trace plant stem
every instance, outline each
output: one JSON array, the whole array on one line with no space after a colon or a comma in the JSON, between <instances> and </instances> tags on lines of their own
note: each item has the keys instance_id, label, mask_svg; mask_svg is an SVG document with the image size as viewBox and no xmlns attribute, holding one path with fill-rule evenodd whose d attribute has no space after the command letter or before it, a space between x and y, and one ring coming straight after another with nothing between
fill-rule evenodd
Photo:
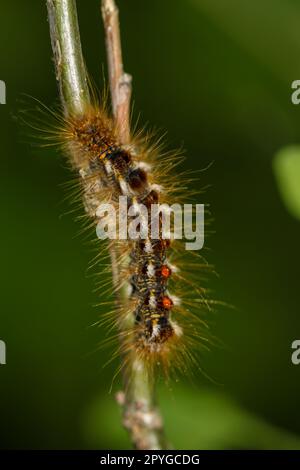
<instances>
[{"instance_id":1,"label":"plant stem","mask_svg":"<svg viewBox=\"0 0 300 470\"><path fill-rule=\"evenodd\" d=\"M114 116L120 140L124 144L128 143L130 136L130 111L131 85L132 77L128 74L124 72L123 67L118 9L115 4L114 0L102 0L102 13L105 30L107 55L110 87L112 104Z\"/></svg>"},{"instance_id":2,"label":"plant stem","mask_svg":"<svg viewBox=\"0 0 300 470\"><path fill-rule=\"evenodd\" d=\"M51 39L57 80L65 116L83 114L90 103L90 96L85 66L82 52L75 0L47 0L47 5ZM138 449L161 449L166 447L161 416L155 404L154 391L145 367L141 362L135 361L125 379L125 393L118 394L118 402L124 406L124 426L128 429L134 446ZM124 144L128 143L130 136L130 113L131 77L123 71L118 11L113 0L102 0L102 9L106 38L109 72L109 79L114 117L120 142ZM119 275L116 250L111 249L111 256L113 279L115 285L119 284ZM120 296L120 301L126 302L126 294L124 288Z\"/></svg>"},{"instance_id":3,"label":"plant stem","mask_svg":"<svg viewBox=\"0 0 300 470\"><path fill-rule=\"evenodd\" d=\"M53 51L56 74L56 79L59 86L61 101L63 105L65 114L83 114L87 106L90 102L90 97L85 66L82 53L76 6L75 0L47 0L48 15L49 21L51 42Z\"/></svg>"}]
</instances>

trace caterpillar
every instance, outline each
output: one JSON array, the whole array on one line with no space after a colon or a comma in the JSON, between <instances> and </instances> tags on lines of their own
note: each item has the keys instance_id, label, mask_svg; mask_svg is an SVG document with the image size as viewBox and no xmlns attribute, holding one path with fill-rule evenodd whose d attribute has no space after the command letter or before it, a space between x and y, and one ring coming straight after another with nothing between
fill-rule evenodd
<instances>
[{"instance_id":1,"label":"caterpillar","mask_svg":"<svg viewBox=\"0 0 300 470\"><path fill-rule=\"evenodd\" d=\"M151 372L156 367L163 370L165 375L169 375L170 369L182 369L186 372L190 362L195 363L193 349L200 349L208 344L207 323L192 311L194 306L210 305L205 296L205 289L183 273L184 269L172 261L174 257L182 258L180 243L169 236L163 236L160 227L158 238L145 237L134 240L112 241L111 245L117 246L119 254L116 262L122 267L119 282L113 288L117 292L127 284L127 300L119 303L112 313L108 312L108 320L117 326L122 345L112 357L116 356L121 352L124 358L123 368L137 359L143 362ZM179 201L182 190L191 180L188 176L182 177L174 170L182 160L180 153L162 154L160 143L151 144L151 139L141 133L136 133L127 145L122 145L118 140L114 122L103 105L96 103L86 108L85 114L63 117L52 114L58 121L53 132L70 158L71 166L79 182L79 199L83 199L85 211L90 225L94 227L99 223L97 208L105 201L111 204L119 211L118 200L120 196L126 197L128 203L138 211L140 203L145 206L149 216L152 204L169 203L173 200ZM193 270L193 266L204 271L212 268L196 253L196 262L188 265L188 270ZM184 285L188 287L188 295L184 299ZM191 298L191 292L198 295L194 302ZM174 287L179 291L175 296L173 292ZM108 322L105 315L103 323Z\"/></svg>"}]
</instances>

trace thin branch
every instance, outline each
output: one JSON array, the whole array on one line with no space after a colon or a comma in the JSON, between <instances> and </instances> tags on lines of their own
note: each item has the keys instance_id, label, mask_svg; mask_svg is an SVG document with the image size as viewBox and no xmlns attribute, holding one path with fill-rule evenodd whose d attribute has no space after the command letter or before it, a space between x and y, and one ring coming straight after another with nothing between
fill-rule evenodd
<instances>
[{"instance_id":1,"label":"thin branch","mask_svg":"<svg viewBox=\"0 0 300 470\"><path fill-rule=\"evenodd\" d=\"M121 143L125 144L129 141L130 135L130 111L131 85L132 77L128 74L124 72L123 67L118 9L115 4L114 0L102 0L102 11L105 33L110 87L113 111L116 125Z\"/></svg>"},{"instance_id":2,"label":"thin branch","mask_svg":"<svg viewBox=\"0 0 300 470\"><path fill-rule=\"evenodd\" d=\"M55 69L65 115L83 114L90 103L90 97L85 66L82 53L75 0L47 0L47 4L52 47L54 55ZM124 406L124 425L129 431L135 447L139 449L159 449L166 448L163 433L162 419L155 403L153 390L147 372L142 363L136 361L132 366L130 380L125 385L126 394L122 393L118 395L118 402ZM130 113L131 77L123 72L118 12L113 0L102 0L102 10L105 28L109 70L109 76L114 116L118 131L120 142L125 144L129 141L130 133ZM114 283L117 284L119 276L115 250L111 250L112 269ZM122 291L122 299L126 297L125 291Z\"/></svg>"},{"instance_id":3,"label":"thin branch","mask_svg":"<svg viewBox=\"0 0 300 470\"><path fill-rule=\"evenodd\" d=\"M64 109L65 114L83 114L90 100L86 71L82 53L77 13L75 0L47 0L47 5L51 40L54 58L56 77L59 87L61 99Z\"/></svg>"},{"instance_id":4,"label":"thin branch","mask_svg":"<svg viewBox=\"0 0 300 470\"><path fill-rule=\"evenodd\" d=\"M124 425L129 432L134 445L138 449L150 449L157 450L166 448L166 443L163 430L163 422L159 410L156 405L153 386L145 366L141 361L136 360L131 366L131 370L125 375L125 393L122 392L117 395L117 401L123 407ZM102 13L105 31L111 96L113 110L115 122L118 130L118 135L120 142L124 144L128 143L130 136L130 110L131 88L131 76L124 72L121 47L120 31L118 10L114 0L102 0ZM126 301L126 287L121 293L121 301Z\"/></svg>"}]
</instances>

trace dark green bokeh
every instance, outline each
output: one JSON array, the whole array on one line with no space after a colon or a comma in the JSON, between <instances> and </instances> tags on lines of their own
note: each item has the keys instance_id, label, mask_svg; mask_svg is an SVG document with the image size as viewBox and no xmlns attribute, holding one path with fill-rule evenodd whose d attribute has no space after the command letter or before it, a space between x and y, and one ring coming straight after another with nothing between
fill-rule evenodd
<instances>
[{"instance_id":1,"label":"dark green bokeh","mask_svg":"<svg viewBox=\"0 0 300 470\"><path fill-rule=\"evenodd\" d=\"M291 81L300 78L300 4L294 0L254 0L250 2L210 0L119 0L125 68L133 75L135 118L141 113L140 123L148 122L168 132L170 147L183 145L187 150L186 168L198 170L214 164L201 175L201 185L211 185L200 202L209 204L215 220L212 227L215 233L207 242L206 259L216 265L220 277L210 279L215 297L233 305L235 309L221 307L211 320L212 331L226 347L215 348L203 358L202 369L221 386L200 376L198 382L174 384L172 391L162 389L162 407L165 411L167 429L176 447L213 448L300 448L300 368L291 364L291 342L300 337L299 294L300 257L299 250L300 223L284 209L272 170L273 155L284 145L300 143L300 108L291 104ZM57 95L44 1L16 2L4 0L1 5L0 33L1 47L0 78L7 84L7 105L0 105L1 133L1 211L2 217L1 246L1 311L0 336L7 344L7 366L0 366L0 447L5 448L114 448L130 446L126 434L121 428L117 408L109 391L116 364L101 368L110 354L96 348L104 334L100 328L90 327L101 314L101 309L91 306L99 301L99 294L93 293L94 281L86 273L92 251L77 234L80 228L71 215L60 216L70 211L62 185L71 178L60 153L34 147L34 139L22 134L20 123L13 119L24 105L17 103L24 92L49 105L54 104ZM102 69L105 59L99 1L78 2L83 48L89 70L98 86L102 86Z\"/></svg>"}]
</instances>

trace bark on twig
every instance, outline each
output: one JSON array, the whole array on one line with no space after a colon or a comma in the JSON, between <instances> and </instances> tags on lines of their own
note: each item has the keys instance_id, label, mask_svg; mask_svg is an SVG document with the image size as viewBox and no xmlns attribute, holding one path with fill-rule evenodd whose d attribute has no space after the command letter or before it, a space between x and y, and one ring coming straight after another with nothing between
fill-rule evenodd
<instances>
[{"instance_id":1,"label":"bark on twig","mask_svg":"<svg viewBox=\"0 0 300 470\"><path fill-rule=\"evenodd\" d=\"M109 76L109 82L110 86L113 112L118 131L119 136L121 143L125 144L129 141L130 135L130 111L131 85L132 77L123 71L123 65L118 10L114 0L102 0L102 13L105 31L107 55Z\"/></svg>"}]
</instances>

